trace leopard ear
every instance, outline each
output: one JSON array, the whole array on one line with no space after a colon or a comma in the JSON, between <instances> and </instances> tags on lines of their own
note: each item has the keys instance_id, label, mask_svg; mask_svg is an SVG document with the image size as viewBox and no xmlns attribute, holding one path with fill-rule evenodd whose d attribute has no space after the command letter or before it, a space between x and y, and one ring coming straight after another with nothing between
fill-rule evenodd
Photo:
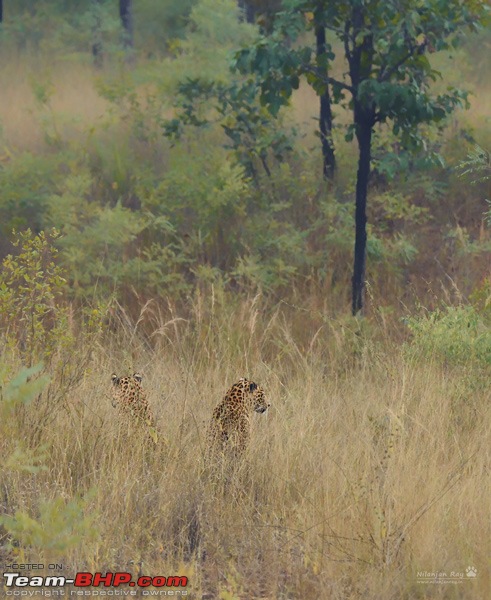
<instances>
[{"instance_id":1,"label":"leopard ear","mask_svg":"<svg viewBox=\"0 0 491 600\"><path fill-rule=\"evenodd\" d=\"M141 374L137 372L133 374L133 377L136 381L141 382L143 378Z\"/></svg>"},{"instance_id":2,"label":"leopard ear","mask_svg":"<svg viewBox=\"0 0 491 600\"><path fill-rule=\"evenodd\" d=\"M117 386L119 384L120 380L120 379L114 372L111 376L111 380L113 384L113 385Z\"/></svg>"},{"instance_id":3,"label":"leopard ear","mask_svg":"<svg viewBox=\"0 0 491 600\"><path fill-rule=\"evenodd\" d=\"M258 387L256 383L252 382L251 382L249 387L249 391L252 392L258 388L256 387Z\"/></svg>"}]
</instances>

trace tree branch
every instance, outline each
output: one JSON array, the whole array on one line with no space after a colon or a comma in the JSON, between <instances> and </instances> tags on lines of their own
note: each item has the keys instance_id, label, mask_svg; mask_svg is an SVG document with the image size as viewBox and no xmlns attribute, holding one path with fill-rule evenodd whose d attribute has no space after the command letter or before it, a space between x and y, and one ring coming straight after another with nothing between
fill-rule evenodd
<instances>
[{"instance_id":1,"label":"tree branch","mask_svg":"<svg viewBox=\"0 0 491 600\"><path fill-rule=\"evenodd\" d=\"M354 94L354 90L353 87L346 83L333 78L326 75L321 72L318 68L308 65L302 65L302 70L306 73L312 73L320 80L324 83L340 87L348 91L352 94Z\"/></svg>"},{"instance_id":2,"label":"tree branch","mask_svg":"<svg viewBox=\"0 0 491 600\"><path fill-rule=\"evenodd\" d=\"M407 54L389 69L385 70L387 68L382 66L376 81L381 82L388 81L393 74L409 59L413 57L416 53L421 54L423 53L426 47L427 43L426 39L422 44L414 45L408 41L409 50Z\"/></svg>"},{"instance_id":3,"label":"tree branch","mask_svg":"<svg viewBox=\"0 0 491 600\"><path fill-rule=\"evenodd\" d=\"M349 29L351 24L349 20L347 20L345 24L344 35L343 40L344 44L345 56L347 60L350 67L351 69L351 63L352 55L349 46Z\"/></svg>"},{"instance_id":4,"label":"tree branch","mask_svg":"<svg viewBox=\"0 0 491 600\"><path fill-rule=\"evenodd\" d=\"M327 24L323 24L323 25L325 28L326 29L335 32L343 41L345 38L346 33L343 29L332 26Z\"/></svg>"}]
</instances>

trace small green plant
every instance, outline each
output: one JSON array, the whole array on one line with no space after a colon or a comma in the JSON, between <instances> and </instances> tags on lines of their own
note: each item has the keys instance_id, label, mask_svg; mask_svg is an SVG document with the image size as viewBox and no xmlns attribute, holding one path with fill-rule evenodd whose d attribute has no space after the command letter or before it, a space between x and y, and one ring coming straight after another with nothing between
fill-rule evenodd
<instances>
[{"instance_id":1,"label":"small green plant","mask_svg":"<svg viewBox=\"0 0 491 600\"><path fill-rule=\"evenodd\" d=\"M66 275L58 261L58 251L54 243L61 237L56 229L35 235L30 229L23 232L14 232L13 247L18 249L17 254L7 256L2 262L0 274L0 339L12 355L14 364L21 364L29 368L38 363L43 362L42 372L50 375L51 382L36 399L36 412L26 412L25 425L31 427L33 436L43 428L56 414L56 407L65 400L68 391L76 386L82 378L90 360L93 346L100 332L104 313L103 306L85 308L77 320L73 307L65 300L66 286Z\"/></svg>"},{"instance_id":2,"label":"small green plant","mask_svg":"<svg viewBox=\"0 0 491 600\"><path fill-rule=\"evenodd\" d=\"M491 364L491 331L473 306L448 306L443 309L438 309L426 313L419 317L412 317L407 320L407 324L413 335L409 348L427 358L433 358L452 365L466 365L474 363L482 366Z\"/></svg>"},{"instance_id":3,"label":"small green plant","mask_svg":"<svg viewBox=\"0 0 491 600\"><path fill-rule=\"evenodd\" d=\"M476 144L473 150L468 153L466 160L459 162L459 169L461 170L460 177L471 176L474 178L471 182L473 185L487 182L491 180L491 157L489 152ZM485 213L485 216L488 226L491 226L491 201L486 198L486 202L488 205L488 209Z\"/></svg>"},{"instance_id":4,"label":"small green plant","mask_svg":"<svg viewBox=\"0 0 491 600\"><path fill-rule=\"evenodd\" d=\"M57 154L33 154L28 152L9 155L8 163L0 165L0 235L9 238L14 230L23 230L29 227L35 231L43 230L45 223L49 197L55 190L60 174L60 169L63 158Z\"/></svg>"},{"instance_id":5,"label":"small green plant","mask_svg":"<svg viewBox=\"0 0 491 600\"><path fill-rule=\"evenodd\" d=\"M67 502L61 497L39 500L36 517L25 510L16 509L13 515L8 514L13 509L7 504L5 514L0 515L0 525L7 534L7 550L14 545L23 550L35 550L38 555L45 556L51 552L64 552L94 537L95 533L93 526L94 514L87 515L86 506L91 494L86 499L74 498ZM34 401L46 387L50 378L42 373L42 363L29 368L24 368L8 382L5 367L0 367L0 434L2 438L3 459L0 471L0 476L6 485L13 473L34 476L45 469L46 447L28 447L20 440L21 436L16 434L15 423L15 416L21 407L26 407Z\"/></svg>"},{"instance_id":6,"label":"small green plant","mask_svg":"<svg viewBox=\"0 0 491 600\"><path fill-rule=\"evenodd\" d=\"M490 153L477 144L476 144L471 152L468 153L467 158L459 163L459 168L461 171L460 177L464 177L469 175L473 177L472 184L485 182L491 180L491 160Z\"/></svg>"},{"instance_id":7,"label":"small green plant","mask_svg":"<svg viewBox=\"0 0 491 600\"><path fill-rule=\"evenodd\" d=\"M3 441L2 448L2 456L3 462L0 468L0 475L7 473L29 474L33 475L45 469L44 463L47 449L45 446L29 446L22 433L16 428L20 421L19 417L35 399L39 397L50 381L49 376L41 373L43 368L41 363L29 368L23 368L8 381L9 370L6 365L0 365L0 436Z\"/></svg>"},{"instance_id":8,"label":"small green plant","mask_svg":"<svg viewBox=\"0 0 491 600\"><path fill-rule=\"evenodd\" d=\"M53 500L40 500L39 505L39 517L35 518L25 511L17 510L13 516L7 515L0 517L0 522L14 540L22 546L35 550L39 553L54 552L60 553L82 544L88 539L93 539L97 533L93 525L95 514L86 514L87 499L75 498L68 502L59 497Z\"/></svg>"},{"instance_id":9,"label":"small green plant","mask_svg":"<svg viewBox=\"0 0 491 600\"><path fill-rule=\"evenodd\" d=\"M44 135L45 140L48 146L60 148L62 144L62 140L58 124L58 117L53 109L52 100L56 91L49 73L43 73L40 79L34 77L31 81L31 87L35 102L40 114L40 122Z\"/></svg>"},{"instance_id":10,"label":"small green plant","mask_svg":"<svg viewBox=\"0 0 491 600\"><path fill-rule=\"evenodd\" d=\"M23 369L12 379L6 383L6 376L7 370L3 365L0 371L0 414L2 417L2 422L14 411L16 406L21 405L27 405L39 395L49 381L49 377L46 375L36 377L42 369L42 363L32 367Z\"/></svg>"},{"instance_id":11,"label":"small green plant","mask_svg":"<svg viewBox=\"0 0 491 600\"><path fill-rule=\"evenodd\" d=\"M20 249L18 255L8 255L3 261L0 276L0 326L9 346L14 347L19 353L22 363L29 367L42 360L49 363L54 353L59 347L70 343L71 337L68 331L68 311L60 306L66 282L61 269L56 263L57 251L53 243L59 238L59 233L54 229L50 232L41 232L36 236L29 229L24 232L14 233L13 247Z\"/></svg>"}]
</instances>

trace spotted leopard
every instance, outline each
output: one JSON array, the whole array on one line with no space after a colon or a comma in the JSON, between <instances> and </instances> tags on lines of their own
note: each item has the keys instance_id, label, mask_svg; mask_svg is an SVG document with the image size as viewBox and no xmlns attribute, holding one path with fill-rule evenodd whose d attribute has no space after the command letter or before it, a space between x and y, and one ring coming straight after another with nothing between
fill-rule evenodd
<instances>
[{"instance_id":1,"label":"spotted leopard","mask_svg":"<svg viewBox=\"0 0 491 600\"><path fill-rule=\"evenodd\" d=\"M120 413L130 417L143 424L149 427L150 433L154 439L155 435L155 419L147 399L146 394L141 384L142 380L141 374L135 372L132 376L118 377L114 372L111 377L112 383L112 406L119 409Z\"/></svg>"},{"instance_id":2,"label":"spotted leopard","mask_svg":"<svg viewBox=\"0 0 491 600\"><path fill-rule=\"evenodd\" d=\"M247 448L250 439L251 421L252 412L264 413L270 405L266 402L264 390L257 383L242 378L228 390L224 398L214 409L208 432L209 451L212 453L230 451L236 456L240 456Z\"/></svg>"}]
</instances>

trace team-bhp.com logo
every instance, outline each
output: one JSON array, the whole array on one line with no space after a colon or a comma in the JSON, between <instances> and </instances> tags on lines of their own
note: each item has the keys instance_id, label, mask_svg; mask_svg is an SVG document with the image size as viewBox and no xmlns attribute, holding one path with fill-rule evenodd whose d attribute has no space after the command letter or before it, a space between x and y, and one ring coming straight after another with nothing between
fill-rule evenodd
<instances>
[{"instance_id":1,"label":"team-bhp.com logo","mask_svg":"<svg viewBox=\"0 0 491 600\"><path fill-rule=\"evenodd\" d=\"M140 576L134 581L131 574L127 572L119 572L102 574L101 572L92 573L86 572L78 572L73 579L62 576L22 576L18 573L4 573L3 576L5 580L5 588L58 588L66 586L73 586L77 588L99 587L103 586L106 587L118 588L122 586L127 586L131 588L161 588L165 587L170 588L185 588L188 583L187 577L181 576L173 576L169 577L159 576ZM80 595L80 591L72 590L72 594ZM7 589L7 595L19 595L11 592Z\"/></svg>"}]
</instances>

